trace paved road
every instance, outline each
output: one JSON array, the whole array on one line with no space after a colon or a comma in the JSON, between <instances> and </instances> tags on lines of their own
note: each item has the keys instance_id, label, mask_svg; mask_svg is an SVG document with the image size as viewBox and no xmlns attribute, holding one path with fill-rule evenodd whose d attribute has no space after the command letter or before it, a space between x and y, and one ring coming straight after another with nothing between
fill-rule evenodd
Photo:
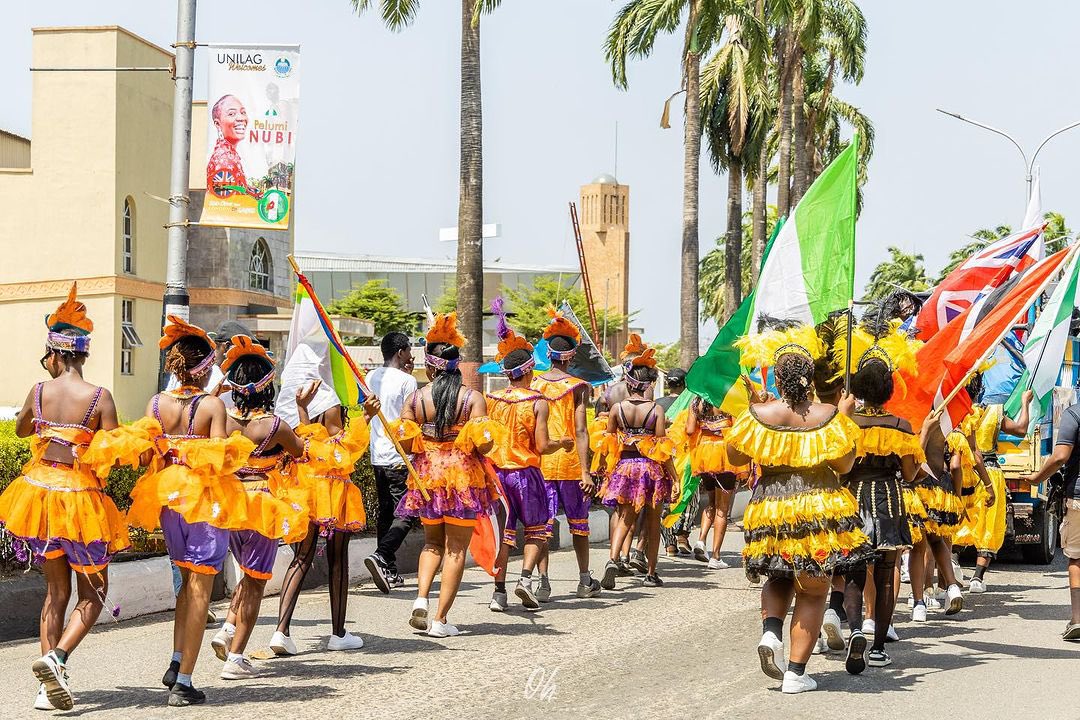
<instances>
[{"instance_id":1,"label":"paved road","mask_svg":"<svg viewBox=\"0 0 1080 720\"><path fill-rule=\"evenodd\" d=\"M349 628L365 637L366 648L349 654L324 653L328 609L325 594L316 590L301 597L293 630L301 655L258 663L267 674L247 684L217 680L219 665L209 649L209 637L194 678L213 704L189 709L164 708L166 696L158 681L170 655L171 618L163 615L95 631L71 660L77 705L69 715L93 718L322 718L493 717L502 718L635 717L738 718L881 718L934 716L954 720L992 716L1011 720L1080 718L1080 647L1058 639L1068 609L1064 562L1045 568L1002 564L990 576L992 593L969 597L969 607L955 620L932 614L930 623L915 627L900 609L902 643L889 647L895 665L851 678L837 655L812 659L809 670L821 684L819 692L787 697L758 669L754 649L760 630L757 589L748 585L739 569L709 572L692 560L662 561L663 589L648 588L624 578L618 590L587 601L567 597L577 580L572 553L558 553L552 562L556 601L535 614L516 609L499 616L486 609L491 589L482 571L468 570L452 619L469 634L441 641L422 637L406 625L415 585L386 598L368 584L352 590ZM0 644L0 718L46 717L29 709L37 687L28 667L38 653L36 642ZM267 642L278 600L267 600L252 646ZM740 538L728 536L733 562ZM600 567L605 553L597 547L593 562Z\"/></svg>"}]
</instances>

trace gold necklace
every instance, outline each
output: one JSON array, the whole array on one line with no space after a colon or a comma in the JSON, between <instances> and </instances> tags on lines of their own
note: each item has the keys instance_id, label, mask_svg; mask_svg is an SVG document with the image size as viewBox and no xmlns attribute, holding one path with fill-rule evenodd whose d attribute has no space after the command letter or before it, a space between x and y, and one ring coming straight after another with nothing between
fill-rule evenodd
<instances>
[{"instance_id":1,"label":"gold necklace","mask_svg":"<svg viewBox=\"0 0 1080 720\"><path fill-rule=\"evenodd\" d=\"M189 399L201 395L207 394L206 390L200 387L194 386L182 386L174 390L166 390L164 394L177 399Z\"/></svg>"}]
</instances>

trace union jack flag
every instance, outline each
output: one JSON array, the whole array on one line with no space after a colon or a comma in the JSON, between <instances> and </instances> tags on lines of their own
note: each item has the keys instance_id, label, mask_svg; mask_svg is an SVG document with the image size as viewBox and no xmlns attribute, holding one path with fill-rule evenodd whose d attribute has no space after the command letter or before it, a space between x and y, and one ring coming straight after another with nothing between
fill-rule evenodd
<instances>
[{"instance_id":1,"label":"union jack flag","mask_svg":"<svg viewBox=\"0 0 1080 720\"><path fill-rule=\"evenodd\" d=\"M916 320L919 340L927 341L952 320L1015 276L1021 275L1044 257L1043 233L1045 224L1009 236L994 243L964 261L939 284L921 310Z\"/></svg>"},{"instance_id":2,"label":"union jack flag","mask_svg":"<svg viewBox=\"0 0 1080 720\"><path fill-rule=\"evenodd\" d=\"M234 184L235 179L233 173L225 169L220 169L213 175L212 182L214 189L214 193L220 197L225 198L231 196L234 191L226 186Z\"/></svg>"}]
</instances>

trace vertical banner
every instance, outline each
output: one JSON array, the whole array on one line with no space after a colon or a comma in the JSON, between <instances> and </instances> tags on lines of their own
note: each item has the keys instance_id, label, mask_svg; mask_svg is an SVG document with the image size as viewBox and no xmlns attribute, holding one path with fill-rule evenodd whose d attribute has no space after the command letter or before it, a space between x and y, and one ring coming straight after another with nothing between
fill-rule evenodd
<instances>
[{"instance_id":1,"label":"vertical banner","mask_svg":"<svg viewBox=\"0 0 1080 720\"><path fill-rule=\"evenodd\" d=\"M294 163L299 103L299 45L223 45L211 44L209 48L206 193L200 224L275 230L288 230L293 198Z\"/></svg>"}]
</instances>

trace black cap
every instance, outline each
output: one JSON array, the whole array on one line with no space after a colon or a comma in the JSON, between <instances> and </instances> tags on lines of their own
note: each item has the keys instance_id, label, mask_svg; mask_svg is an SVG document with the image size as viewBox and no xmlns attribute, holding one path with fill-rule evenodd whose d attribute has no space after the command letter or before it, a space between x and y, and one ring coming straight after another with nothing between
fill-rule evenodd
<instances>
[{"instance_id":1,"label":"black cap","mask_svg":"<svg viewBox=\"0 0 1080 720\"><path fill-rule=\"evenodd\" d=\"M665 383L670 384L685 385L686 378L687 374L686 371L681 368L673 368L666 373Z\"/></svg>"},{"instance_id":2,"label":"black cap","mask_svg":"<svg viewBox=\"0 0 1080 720\"><path fill-rule=\"evenodd\" d=\"M248 328L239 322L230 320L223 323L216 332L208 333L215 342L220 342L228 343L233 336L240 335L250 337L254 339L254 337Z\"/></svg>"}]
</instances>

